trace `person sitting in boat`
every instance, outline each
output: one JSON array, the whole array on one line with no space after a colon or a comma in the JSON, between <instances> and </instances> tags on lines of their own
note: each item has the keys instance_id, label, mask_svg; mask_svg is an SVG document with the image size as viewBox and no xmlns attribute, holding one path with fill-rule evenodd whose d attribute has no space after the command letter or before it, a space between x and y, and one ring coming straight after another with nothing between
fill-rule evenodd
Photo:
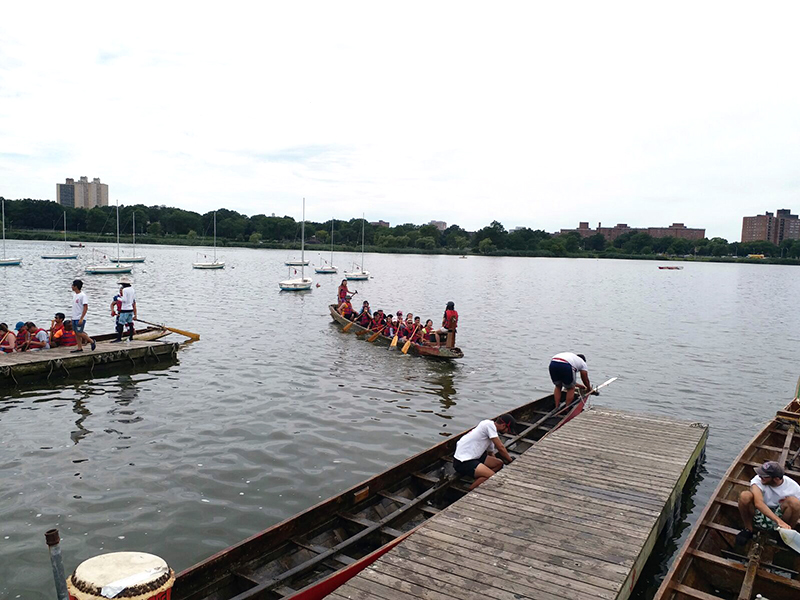
<instances>
[{"instance_id":1,"label":"person sitting in boat","mask_svg":"<svg viewBox=\"0 0 800 600\"><path fill-rule=\"evenodd\" d=\"M454 468L459 474L475 478L469 489L475 489L502 468L504 463L509 465L513 460L499 437L499 433L513 433L516 422L513 416L509 414L503 414L495 420L483 420L473 429L459 439L456 446L453 463ZM496 458L495 454L499 454L500 458Z\"/></svg>"},{"instance_id":2,"label":"person sitting in boat","mask_svg":"<svg viewBox=\"0 0 800 600\"><path fill-rule=\"evenodd\" d=\"M47 331L38 327L33 322L29 322L25 324L30 334L30 338L28 344L28 349L34 351L50 349L49 338Z\"/></svg>"},{"instance_id":3,"label":"person sitting in boat","mask_svg":"<svg viewBox=\"0 0 800 600\"><path fill-rule=\"evenodd\" d=\"M401 319L398 321L396 333L401 344L405 343L412 334L412 329L407 321Z\"/></svg>"},{"instance_id":4,"label":"person sitting in boat","mask_svg":"<svg viewBox=\"0 0 800 600\"><path fill-rule=\"evenodd\" d=\"M49 334L51 348L60 345L60 338L63 332L64 322L65 317L64 313L56 312L53 320L52 318Z\"/></svg>"},{"instance_id":5,"label":"person sitting in boat","mask_svg":"<svg viewBox=\"0 0 800 600\"><path fill-rule=\"evenodd\" d=\"M349 320L352 320L355 315L350 301L352 296L346 295L344 300L340 304L337 310L339 314Z\"/></svg>"},{"instance_id":6,"label":"person sitting in boat","mask_svg":"<svg viewBox=\"0 0 800 600\"><path fill-rule=\"evenodd\" d=\"M383 311L379 309L375 311L372 318L368 328L372 331L376 332L382 330L385 322L385 316L383 315Z\"/></svg>"},{"instance_id":7,"label":"person sitting in boat","mask_svg":"<svg viewBox=\"0 0 800 600\"><path fill-rule=\"evenodd\" d=\"M16 342L16 336L13 332L9 330L6 323L0 323L0 351L6 353L10 353L15 350Z\"/></svg>"},{"instance_id":8,"label":"person sitting in boat","mask_svg":"<svg viewBox=\"0 0 800 600\"><path fill-rule=\"evenodd\" d=\"M428 319L425 324L422 330L422 336L423 344L429 345L434 343L435 337L435 333L432 319Z\"/></svg>"},{"instance_id":9,"label":"person sitting in boat","mask_svg":"<svg viewBox=\"0 0 800 600\"><path fill-rule=\"evenodd\" d=\"M21 321L16 323L15 327L16 333L16 340L15 351L20 352L28 350L28 345L30 338L30 334L24 322Z\"/></svg>"},{"instance_id":10,"label":"person sitting in boat","mask_svg":"<svg viewBox=\"0 0 800 600\"><path fill-rule=\"evenodd\" d=\"M64 346L64 347L77 345L77 337L74 331L73 325L71 320L66 320L62 329L59 344L59 346Z\"/></svg>"},{"instance_id":11,"label":"person sitting in boat","mask_svg":"<svg viewBox=\"0 0 800 600\"><path fill-rule=\"evenodd\" d=\"M347 279L343 279L338 289L337 296L339 306L343 303L347 296L352 295L347 286Z\"/></svg>"},{"instance_id":12,"label":"person sitting in boat","mask_svg":"<svg viewBox=\"0 0 800 600\"><path fill-rule=\"evenodd\" d=\"M750 482L750 489L739 493L738 505L744 528L736 536L736 545L745 545L753 536L753 527L769 531L779 528L792 529L800 519L800 485L786 475L780 463L773 461L769 461L755 468L756 474Z\"/></svg>"},{"instance_id":13,"label":"person sitting in boat","mask_svg":"<svg viewBox=\"0 0 800 600\"><path fill-rule=\"evenodd\" d=\"M423 336L421 320L420 316L415 316L412 325L412 333L411 340L413 344L421 345L423 342Z\"/></svg>"},{"instance_id":14,"label":"person sitting in boat","mask_svg":"<svg viewBox=\"0 0 800 600\"><path fill-rule=\"evenodd\" d=\"M384 324L383 335L389 337L393 337L397 332L397 327L395 322L391 314L387 314Z\"/></svg>"},{"instance_id":15,"label":"person sitting in boat","mask_svg":"<svg viewBox=\"0 0 800 600\"><path fill-rule=\"evenodd\" d=\"M362 304L361 310L355 320L360 325L364 327L368 327L372 320L371 310L370 309L369 302L365 300Z\"/></svg>"},{"instance_id":16,"label":"person sitting in boat","mask_svg":"<svg viewBox=\"0 0 800 600\"><path fill-rule=\"evenodd\" d=\"M570 406L573 401L576 387L588 390L592 389L589 379L585 355L568 352L563 352L552 357L549 367L549 372L554 388L555 409L559 407L562 393L562 388L566 390L566 406ZM580 373L582 384L577 383L576 373Z\"/></svg>"},{"instance_id":17,"label":"person sitting in boat","mask_svg":"<svg viewBox=\"0 0 800 600\"><path fill-rule=\"evenodd\" d=\"M458 314L454 307L454 302L451 301L447 303L442 322L442 327L435 332L435 342L437 346L440 346L440 335L444 335L446 339L446 347L455 347L455 337L458 320Z\"/></svg>"}]
</instances>

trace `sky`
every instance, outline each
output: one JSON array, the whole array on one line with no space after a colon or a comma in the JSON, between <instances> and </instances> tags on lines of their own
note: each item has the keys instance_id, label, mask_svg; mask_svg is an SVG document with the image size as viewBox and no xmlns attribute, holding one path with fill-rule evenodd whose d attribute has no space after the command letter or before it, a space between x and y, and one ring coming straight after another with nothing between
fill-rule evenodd
<instances>
[{"instance_id":1,"label":"sky","mask_svg":"<svg viewBox=\"0 0 800 600\"><path fill-rule=\"evenodd\" d=\"M12 3L4 6L0 27L0 197L56 199L56 184L84 175L108 183L111 201L175 206L204 213L221 206L248 214L301 215L301 198L307 199L307 218L318 221L356 217L400 223L442 220L474 231L496 219L509 228L523 226L551 231L578 226L579 221L647 227L681 222L732 241L740 238L742 217L787 207L800 212L800 79L797 75L799 3L699 2L303 2Z\"/></svg>"}]
</instances>

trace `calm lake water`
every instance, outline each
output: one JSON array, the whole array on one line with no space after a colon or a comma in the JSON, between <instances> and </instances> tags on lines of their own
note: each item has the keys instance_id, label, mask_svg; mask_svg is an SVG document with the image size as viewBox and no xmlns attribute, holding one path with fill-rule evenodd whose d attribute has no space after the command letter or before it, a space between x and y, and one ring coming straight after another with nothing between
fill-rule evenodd
<instances>
[{"instance_id":1,"label":"calm lake water","mask_svg":"<svg viewBox=\"0 0 800 600\"><path fill-rule=\"evenodd\" d=\"M43 532L59 527L67 571L96 553L133 549L158 553L178 571L388 467L485 418L552 392L546 368L551 355L566 349L586 353L593 383L620 376L595 402L617 408L668 415L711 424L705 472L698 485L689 522L695 518L735 455L766 420L791 397L799 373L791 369L800 336L800 313L793 305L800 292L800 269L783 266L686 263L683 271L661 271L650 261L367 255L365 263L375 279L350 285L376 309L411 311L439 322L446 302L453 299L460 314L459 343L466 358L453 364L433 362L372 346L334 327L327 311L342 276L311 275L322 286L306 294L279 293L276 283L287 276L286 251L224 249L225 271L192 270L196 248L141 246L148 262L133 268L140 317L200 333L203 339L180 350L178 363L155 369L0 391L0 598L50 599L55 596ZM83 275L92 251L83 248L80 261L44 261L38 255L56 250L50 242L8 242L8 254L24 257L23 267L0 268L0 321L32 320L45 327L56 310L69 314L71 279L83 277L90 302L87 330L90 334L114 330L108 307L116 288L114 276ZM672 556L677 540L660 548L661 569ZM349 268L352 255L338 254L335 263ZM644 584L638 596L651 594Z\"/></svg>"}]
</instances>

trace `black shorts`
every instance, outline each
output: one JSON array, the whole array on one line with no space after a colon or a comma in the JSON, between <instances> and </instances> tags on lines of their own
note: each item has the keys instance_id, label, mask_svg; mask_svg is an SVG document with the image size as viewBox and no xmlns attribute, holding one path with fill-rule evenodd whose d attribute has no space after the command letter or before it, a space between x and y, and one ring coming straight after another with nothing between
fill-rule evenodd
<instances>
[{"instance_id":1,"label":"black shorts","mask_svg":"<svg viewBox=\"0 0 800 600\"><path fill-rule=\"evenodd\" d=\"M552 360L549 366L549 374L554 385L563 387L569 389L575 386L575 375L572 367L569 363Z\"/></svg>"},{"instance_id":2,"label":"black shorts","mask_svg":"<svg viewBox=\"0 0 800 600\"><path fill-rule=\"evenodd\" d=\"M453 465L456 472L462 475L474 476L474 472L478 465L483 463L486 459L488 455L488 451L485 451L480 458L465 461L463 462L454 458Z\"/></svg>"}]
</instances>

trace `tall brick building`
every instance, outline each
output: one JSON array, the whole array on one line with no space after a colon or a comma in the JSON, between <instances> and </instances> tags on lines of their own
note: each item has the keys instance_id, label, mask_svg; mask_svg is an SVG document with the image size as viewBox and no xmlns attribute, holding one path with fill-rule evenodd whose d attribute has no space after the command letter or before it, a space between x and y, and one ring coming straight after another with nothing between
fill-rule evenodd
<instances>
[{"instance_id":1,"label":"tall brick building","mask_svg":"<svg viewBox=\"0 0 800 600\"><path fill-rule=\"evenodd\" d=\"M98 206L108 206L108 185L101 183L99 178L94 178L92 182L88 182L88 177L82 176L77 183L73 178L67 178L65 184L57 184L57 202L63 206L75 208L84 208L88 209Z\"/></svg>"},{"instance_id":2,"label":"tall brick building","mask_svg":"<svg viewBox=\"0 0 800 600\"><path fill-rule=\"evenodd\" d=\"M602 234L607 241L613 241L621 235L628 232L641 233L646 233L655 238L666 237L670 237L681 238L691 240L699 240L705 238L705 229L701 228L688 228L682 223L674 223L667 227L632 228L625 224L618 224L613 227L604 227L599 223L597 229L591 229L588 222L580 222L578 229L562 229L559 233L564 234L572 232L577 232L584 238L592 236L598 233Z\"/></svg>"},{"instance_id":3,"label":"tall brick building","mask_svg":"<svg viewBox=\"0 0 800 600\"><path fill-rule=\"evenodd\" d=\"M800 239L800 220L797 215L792 215L790 209L779 209L776 214L767 211L764 215L759 215L743 218L741 242L768 241L778 245L785 239Z\"/></svg>"}]
</instances>

